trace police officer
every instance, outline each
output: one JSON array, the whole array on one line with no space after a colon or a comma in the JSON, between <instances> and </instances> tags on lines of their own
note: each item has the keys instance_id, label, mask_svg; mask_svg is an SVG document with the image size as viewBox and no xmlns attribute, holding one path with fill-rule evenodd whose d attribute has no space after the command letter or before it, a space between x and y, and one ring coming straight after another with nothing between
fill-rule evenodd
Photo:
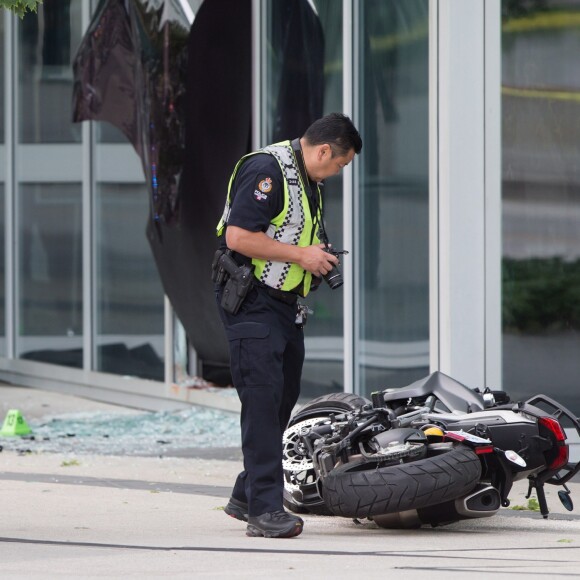
<instances>
[{"instance_id":1,"label":"police officer","mask_svg":"<svg viewBox=\"0 0 580 580\"><path fill-rule=\"evenodd\" d=\"M217 229L222 245L238 266L248 265L253 271L251 287L237 312L222 306L224 284L216 285L216 298L229 343L231 374L241 402L241 428L244 469L238 476L225 511L228 515L247 522L247 536L292 537L302 533L303 520L283 510L282 436L299 395L304 353L303 329L298 316L298 297L307 295L313 283L329 272L338 262L337 257L325 251L317 235L322 223L322 199L319 183L341 171L362 149L362 139L347 115L332 113L314 122L301 138L268 146L244 157L237 163L230 180L225 209Z\"/></svg>"}]
</instances>

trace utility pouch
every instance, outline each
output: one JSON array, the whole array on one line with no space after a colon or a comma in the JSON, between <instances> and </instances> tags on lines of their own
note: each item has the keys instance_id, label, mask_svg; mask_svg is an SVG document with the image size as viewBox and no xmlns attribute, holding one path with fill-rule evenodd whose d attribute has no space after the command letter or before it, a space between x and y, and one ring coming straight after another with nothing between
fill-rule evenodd
<instances>
[{"instance_id":1,"label":"utility pouch","mask_svg":"<svg viewBox=\"0 0 580 580\"><path fill-rule=\"evenodd\" d=\"M227 250L217 260L218 270L224 270L227 277L227 281L224 288L221 301L221 305L224 310L229 313L235 315L238 311L246 297L252 285L253 279L253 267L245 265L238 266Z\"/></svg>"}]
</instances>

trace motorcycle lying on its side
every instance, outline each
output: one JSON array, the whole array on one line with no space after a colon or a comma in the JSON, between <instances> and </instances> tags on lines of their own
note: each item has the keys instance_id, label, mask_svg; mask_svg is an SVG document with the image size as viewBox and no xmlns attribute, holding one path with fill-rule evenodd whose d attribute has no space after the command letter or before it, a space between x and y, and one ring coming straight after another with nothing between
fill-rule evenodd
<instances>
[{"instance_id":1,"label":"motorcycle lying on its side","mask_svg":"<svg viewBox=\"0 0 580 580\"><path fill-rule=\"evenodd\" d=\"M424 525L436 526L472 518L490 517L510 504L508 496L514 482L525 478L529 480L528 499L535 490L542 516L546 518L549 512L543 485L548 484L564 487L557 493L564 507L570 511L574 508L567 483L580 469L580 458L572 457L580 447L580 420L559 403L544 395L537 395L525 401L513 403L505 392L471 389L441 372L436 372L406 387L373 392L370 400L350 393L335 393L319 397L302 406L292 417L283 437L284 503L290 511L371 520L383 528L415 528Z\"/></svg>"}]
</instances>

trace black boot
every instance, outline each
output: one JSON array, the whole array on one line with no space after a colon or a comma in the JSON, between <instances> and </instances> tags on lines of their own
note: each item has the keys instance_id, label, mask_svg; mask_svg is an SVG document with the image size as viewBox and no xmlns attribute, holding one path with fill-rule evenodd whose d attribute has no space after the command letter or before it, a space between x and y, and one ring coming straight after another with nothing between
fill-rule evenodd
<instances>
[{"instance_id":1,"label":"black boot","mask_svg":"<svg viewBox=\"0 0 580 580\"><path fill-rule=\"evenodd\" d=\"M231 517L246 522L248 521L248 504L232 497L231 497L224 509L224 512Z\"/></svg>"},{"instance_id":2,"label":"black boot","mask_svg":"<svg viewBox=\"0 0 580 580\"><path fill-rule=\"evenodd\" d=\"M256 537L262 536L268 538L287 538L297 536L302 532L303 526L303 520L297 516L290 514L283 510L272 512L268 512L259 516L248 518L248 523L246 535Z\"/></svg>"}]
</instances>

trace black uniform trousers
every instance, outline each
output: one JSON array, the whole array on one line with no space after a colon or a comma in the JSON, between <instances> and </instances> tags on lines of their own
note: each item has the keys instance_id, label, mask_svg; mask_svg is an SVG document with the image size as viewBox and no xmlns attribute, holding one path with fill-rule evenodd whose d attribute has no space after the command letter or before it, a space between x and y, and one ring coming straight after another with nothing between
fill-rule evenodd
<instances>
[{"instance_id":1,"label":"black uniform trousers","mask_svg":"<svg viewBox=\"0 0 580 580\"><path fill-rule=\"evenodd\" d=\"M225 312L220 305L222 288L216 289L216 298L229 343L231 372L234 384L241 402L241 433L244 469L238 476L231 495L239 501L248 502L248 514L253 517L283 508L282 436L298 398L304 357L304 344L303 329L295 324L297 305L283 302L269 294L267 289L257 286L253 286L236 316Z\"/></svg>"}]
</instances>

